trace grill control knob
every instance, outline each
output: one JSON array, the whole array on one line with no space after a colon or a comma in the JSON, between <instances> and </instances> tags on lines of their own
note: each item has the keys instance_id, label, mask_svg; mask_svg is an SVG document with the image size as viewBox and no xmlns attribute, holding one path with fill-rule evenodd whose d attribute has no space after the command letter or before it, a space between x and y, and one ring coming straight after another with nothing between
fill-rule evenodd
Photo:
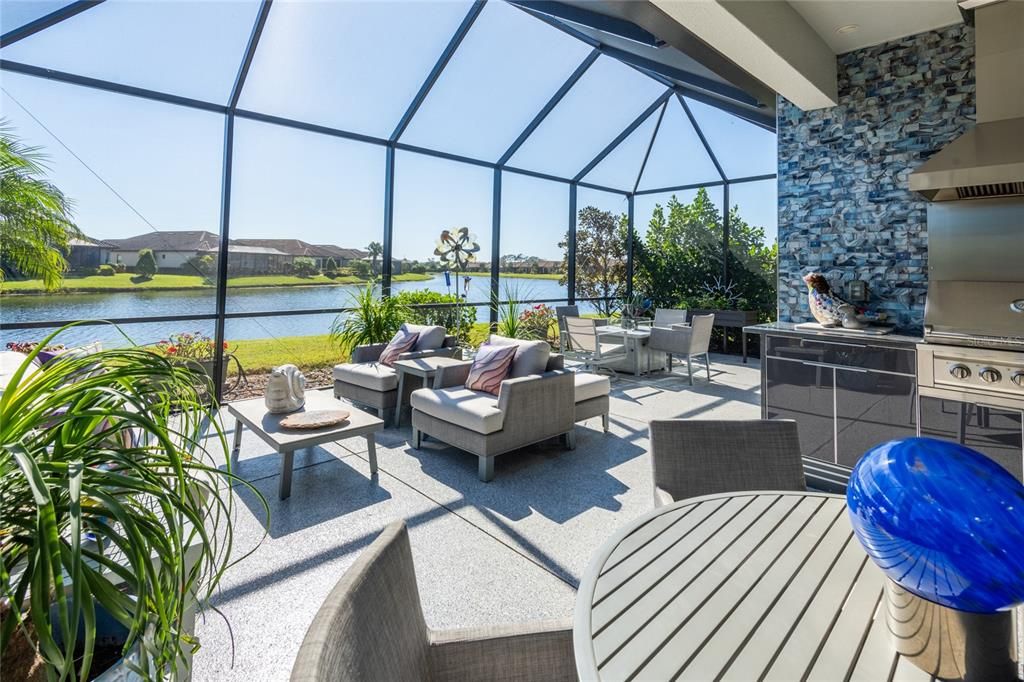
<instances>
[{"instance_id":1,"label":"grill control knob","mask_svg":"<svg viewBox=\"0 0 1024 682\"><path fill-rule=\"evenodd\" d=\"M955 364L949 367L949 371L950 375L957 379L967 379L971 374L970 368L962 364Z\"/></svg>"},{"instance_id":2,"label":"grill control knob","mask_svg":"<svg viewBox=\"0 0 1024 682\"><path fill-rule=\"evenodd\" d=\"M1000 372L992 368L983 368L979 374L980 378L987 383L996 383L1002 379Z\"/></svg>"},{"instance_id":3,"label":"grill control knob","mask_svg":"<svg viewBox=\"0 0 1024 682\"><path fill-rule=\"evenodd\" d=\"M1020 387L1024 387L1024 371L1019 371L1011 376L1011 380L1016 386Z\"/></svg>"}]
</instances>

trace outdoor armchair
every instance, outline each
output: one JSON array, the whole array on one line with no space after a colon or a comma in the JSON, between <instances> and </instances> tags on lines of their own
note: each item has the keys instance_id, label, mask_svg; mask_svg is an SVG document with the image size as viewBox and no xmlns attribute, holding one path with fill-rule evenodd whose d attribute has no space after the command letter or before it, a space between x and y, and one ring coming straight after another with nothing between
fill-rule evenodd
<instances>
[{"instance_id":1,"label":"outdoor armchair","mask_svg":"<svg viewBox=\"0 0 1024 682\"><path fill-rule=\"evenodd\" d=\"M437 372L433 389L418 389L411 394L413 437L413 446L419 449L424 434L478 456L478 476L483 482L493 479L495 457L550 438L563 436L569 449L575 448L575 389L573 373L564 369L562 355L551 354L543 373L505 379L501 384L499 395L469 389L464 386L472 362L446 367Z\"/></svg>"},{"instance_id":2,"label":"outdoor armchair","mask_svg":"<svg viewBox=\"0 0 1024 682\"><path fill-rule=\"evenodd\" d=\"M408 532L403 520L389 524L346 572L328 596L309 627L292 670L292 682L334 682L479 681L576 680L571 620L545 621L524 625L495 626L434 632L426 626L420 600Z\"/></svg>"},{"instance_id":3,"label":"outdoor armchair","mask_svg":"<svg viewBox=\"0 0 1024 682\"><path fill-rule=\"evenodd\" d=\"M690 385L693 385L693 373L692 362L693 358L703 356L707 369L708 381L711 381L710 363L708 354L714 318L713 314L694 316L690 326L675 325L670 328L652 327L648 347L650 351L662 352L668 354L668 369L671 373L673 356L686 357ZM648 371L650 371L650 363L651 353L648 353Z\"/></svg>"},{"instance_id":4,"label":"outdoor armchair","mask_svg":"<svg viewBox=\"0 0 1024 682\"><path fill-rule=\"evenodd\" d=\"M381 419L387 423L391 412L398 405L398 375L394 368L377 362L387 343L361 345L353 349L350 362L336 365L333 371L335 396L376 410ZM443 356L454 357L458 351L457 338L446 334L443 327L434 327L414 325L403 325L409 329L420 332L424 344L418 342L412 351L399 355L399 360L412 359L431 356ZM409 394L416 387L408 385L405 390ZM409 398L405 394L403 403Z\"/></svg>"},{"instance_id":5,"label":"outdoor armchair","mask_svg":"<svg viewBox=\"0 0 1024 682\"><path fill-rule=\"evenodd\" d=\"M755 490L776 490L805 491L806 486L796 421L790 420L655 420L650 422L650 430L655 506L663 506L677 500L711 494Z\"/></svg>"},{"instance_id":6,"label":"outdoor armchair","mask_svg":"<svg viewBox=\"0 0 1024 682\"><path fill-rule=\"evenodd\" d=\"M564 306L555 306L555 310L559 334L559 352L564 354L566 351L571 350L571 346L565 326L565 317L580 317L578 305L566 305ZM595 319L595 326L604 326L608 324L608 319Z\"/></svg>"}]
</instances>

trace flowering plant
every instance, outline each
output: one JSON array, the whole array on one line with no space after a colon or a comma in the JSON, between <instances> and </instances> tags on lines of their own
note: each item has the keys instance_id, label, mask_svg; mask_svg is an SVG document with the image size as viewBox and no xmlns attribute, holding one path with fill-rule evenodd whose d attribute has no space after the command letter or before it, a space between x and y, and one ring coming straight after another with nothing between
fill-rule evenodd
<instances>
[{"instance_id":1,"label":"flowering plant","mask_svg":"<svg viewBox=\"0 0 1024 682\"><path fill-rule=\"evenodd\" d=\"M26 354L30 354L35 349L38 344L37 342L28 341L24 342L8 342L5 347L10 351ZM56 344L54 345L48 345L41 349L45 352L54 352L66 350L64 344Z\"/></svg>"},{"instance_id":2,"label":"flowering plant","mask_svg":"<svg viewBox=\"0 0 1024 682\"><path fill-rule=\"evenodd\" d=\"M214 340L198 331L193 333L186 332L172 335L166 340L162 340L156 344L157 350L165 356L177 358L202 361L212 359L214 355ZM228 346L226 340L223 344L223 349L227 352Z\"/></svg>"},{"instance_id":3,"label":"flowering plant","mask_svg":"<svg viewBox=\"0 0 1024 682\"><path fill-rule=\"evenodd\" d=\"M554 309L543 303L539 303L525 309L519 314L519 319L522 326L530 332L530 336L540 339L547 339L552 325L556 318Z\"/></svg>"}]
</instances>

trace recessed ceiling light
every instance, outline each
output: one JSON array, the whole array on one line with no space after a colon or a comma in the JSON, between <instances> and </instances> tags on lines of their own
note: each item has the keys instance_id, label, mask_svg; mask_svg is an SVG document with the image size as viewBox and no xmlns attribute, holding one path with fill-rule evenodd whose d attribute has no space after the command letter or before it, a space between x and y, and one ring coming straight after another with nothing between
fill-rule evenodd
<instances>
[{"instance_id":1,"label":"recessed ceiling light","mask_svg":"<svg viewBox=\"0 0 1024 682\"><path fill-rule=\"evenodd\" d=\"M849 24L838 27L834 30L838 34L849 34L855 32L859 29L859 25L855 24Z\"/></svg>"}]
</instances>

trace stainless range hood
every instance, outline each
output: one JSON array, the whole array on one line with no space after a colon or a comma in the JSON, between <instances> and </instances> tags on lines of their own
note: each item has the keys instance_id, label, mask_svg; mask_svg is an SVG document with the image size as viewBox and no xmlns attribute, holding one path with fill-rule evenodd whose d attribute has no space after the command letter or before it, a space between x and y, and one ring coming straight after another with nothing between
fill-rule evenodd
<instances>
[{"instance_id":1,"label":"stainless range hood","mask_svg":"<svg viewBox=\"0 0 1024 682\"><path fill-rule=\"evenodd\" d=\"M975 13L976 43L977 122L976 126L940 151L909 176L909 187L932 201L942 201L1024 195L1024 2L1009 1L978 8Z\"/></svg>"}]
</instances>

